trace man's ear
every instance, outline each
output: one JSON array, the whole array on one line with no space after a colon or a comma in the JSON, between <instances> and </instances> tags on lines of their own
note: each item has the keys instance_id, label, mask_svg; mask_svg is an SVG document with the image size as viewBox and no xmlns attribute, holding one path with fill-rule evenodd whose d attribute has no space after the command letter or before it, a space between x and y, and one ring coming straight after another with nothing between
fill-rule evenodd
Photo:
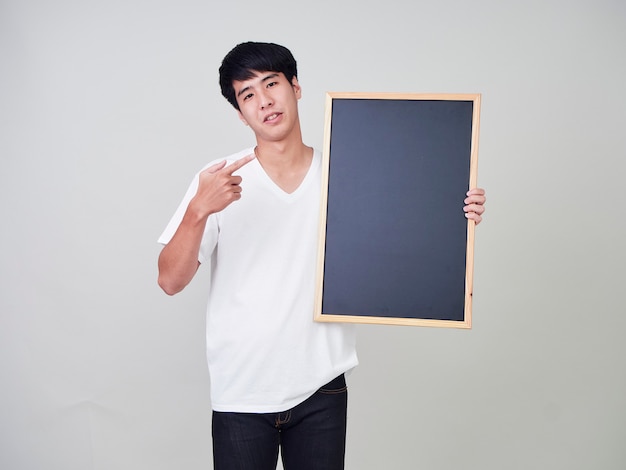
<instances>
[{"instance_id":1,"label":"man's ear","mask_svg":"<svg viewBox=\"0 0 626 470\"><path fill-rule=\"evenodd\" d=\"M237 111L239 119L241 120L244 125L249 126L248 122L246 120L240 110Z\"/></svg>"},{"instance_id":2,"label":"man's ear","mask_svg":"<svg viewBox=\"0 0 626 470\"><path fill-rule=\"evenodd\" d=\"M292 79L292 86L296 95L296 98L299 99L301 98L301 87L298 82L297 77L294 76Z\"/></svg>"}]
</instances>

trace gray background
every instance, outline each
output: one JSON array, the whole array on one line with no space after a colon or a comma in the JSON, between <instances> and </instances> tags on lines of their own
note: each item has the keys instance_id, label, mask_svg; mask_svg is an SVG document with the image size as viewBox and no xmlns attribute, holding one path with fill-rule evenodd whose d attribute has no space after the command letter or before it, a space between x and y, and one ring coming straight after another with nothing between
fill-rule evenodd
<instances>
[{"instance_id":1,"label":"gray background","mask_svg":"<svg viewBox=\"0 0 626 470\"><path fill-rule=\"evenodd\" d=\"M285 43L300 61L301 110L305 142L322 146L325 91L482 92L479 183L488 189L488 219L477 229L473 330L458 330L379 326L359 326L360 367L351 375L347 469L622 469L626 467L626 343L622 338L626 323L623 297L626 231L623 223L625 162L626 9L622 0L501 2L494 0L421 2L385 1L221 2L142 0L80 1L6 0L0 1L0 270L0 468L10 470L211 469L209 384L204 359L205 268L184 293L169 299L156 285L157 238L175 208L194 172L207 162L253 144L252 136L218 92L216 71L224 54L238 42L253 39Z\"/></svg>"}]
</instances>

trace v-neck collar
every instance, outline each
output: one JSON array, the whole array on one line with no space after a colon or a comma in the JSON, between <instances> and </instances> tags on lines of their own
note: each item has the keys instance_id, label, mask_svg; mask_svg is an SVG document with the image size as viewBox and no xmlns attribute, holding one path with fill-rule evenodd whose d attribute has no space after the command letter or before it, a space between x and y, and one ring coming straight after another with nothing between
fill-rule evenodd
<instances>
[{"instance_id":1,"label":"v-neck collar","mask_svg":"<svg viewBox=\"0 0 626 470\"><path fill-rule=\"evenodd\" d=\"M257 170L262 175L262 179L267 186L278 196L284 199L294 199L305 190L308 185L310 185L320 165L321 157L316 149L313 149L313 155L308 169L303 179L298 187L293 192L289 193L284 190L278 185L274 181L267 173L257 158L249 164L252 165L256 165ZM250 153L254 152L254 147L250 149Z\"/></svg>"}]
</instances>

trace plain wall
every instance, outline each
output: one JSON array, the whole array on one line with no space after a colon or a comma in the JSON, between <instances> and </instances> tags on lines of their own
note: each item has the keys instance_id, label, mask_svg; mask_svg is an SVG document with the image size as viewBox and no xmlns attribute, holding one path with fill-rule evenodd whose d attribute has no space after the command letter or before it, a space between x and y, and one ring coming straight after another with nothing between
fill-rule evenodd
<instances>
[{"instance_id":1,"label":"plain wall","mask_svg":"<svg viewBox=\"0 0 626 470\"><path fill-rule=\"evenodd\" d=\"M325 91L482 92L478 182L488 190L487 216L476 232L473 330L378 326L359 326L360 365L349 378L350 394L347 469L626 469L626 343L624 194L626 171L626 9L623 0L501 2L496 0L417 2L401 0L230 2L142 0L81 1L1 0L0 9L0 468L10 470L212 469L211 465L209 381L203 354L206 268L185 291L170 299L156 285L157 239L193 176L203 164L253 144L253 137L218 91L217 70L222 57L239 41L262 40L287 44L298 60L303 96L300 105L305 142L322 148Z\"/></svg>"}]
</instances>

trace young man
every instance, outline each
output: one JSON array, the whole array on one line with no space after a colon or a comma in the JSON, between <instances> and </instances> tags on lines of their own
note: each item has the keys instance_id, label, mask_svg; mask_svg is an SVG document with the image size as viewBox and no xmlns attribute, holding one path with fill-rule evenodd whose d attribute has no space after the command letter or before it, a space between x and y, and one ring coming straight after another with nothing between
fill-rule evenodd
<instances>
[{"instance_id":1,"label":"young man","mask_svg":"<svg viewBox=\"0 0 626 470\"><path fill-rule=\"evenodd\" d=\"M211 382L214 464L216 470L246 469L255 470L275 470L280 446L285 470L319 470L344 468L347 392L344 373L357 366L354 325L319 323L312 321L313 314L317 236L321 189L321 153L303 144L298 109L301 90L297 77L296 62L288 49L272 43L242 43L227 54L219 70L222 93L236 109L242 122L255 132L256 146L208 165L197 174L159 242L165 245L159 257L159 284L170 296L180 291L192 280L200 264L211 261L211 282L207 316L207 355ZM485 198L482 189L468 192L464 209L467 217L480 223Z\"/></svg>"}]
</instances>

